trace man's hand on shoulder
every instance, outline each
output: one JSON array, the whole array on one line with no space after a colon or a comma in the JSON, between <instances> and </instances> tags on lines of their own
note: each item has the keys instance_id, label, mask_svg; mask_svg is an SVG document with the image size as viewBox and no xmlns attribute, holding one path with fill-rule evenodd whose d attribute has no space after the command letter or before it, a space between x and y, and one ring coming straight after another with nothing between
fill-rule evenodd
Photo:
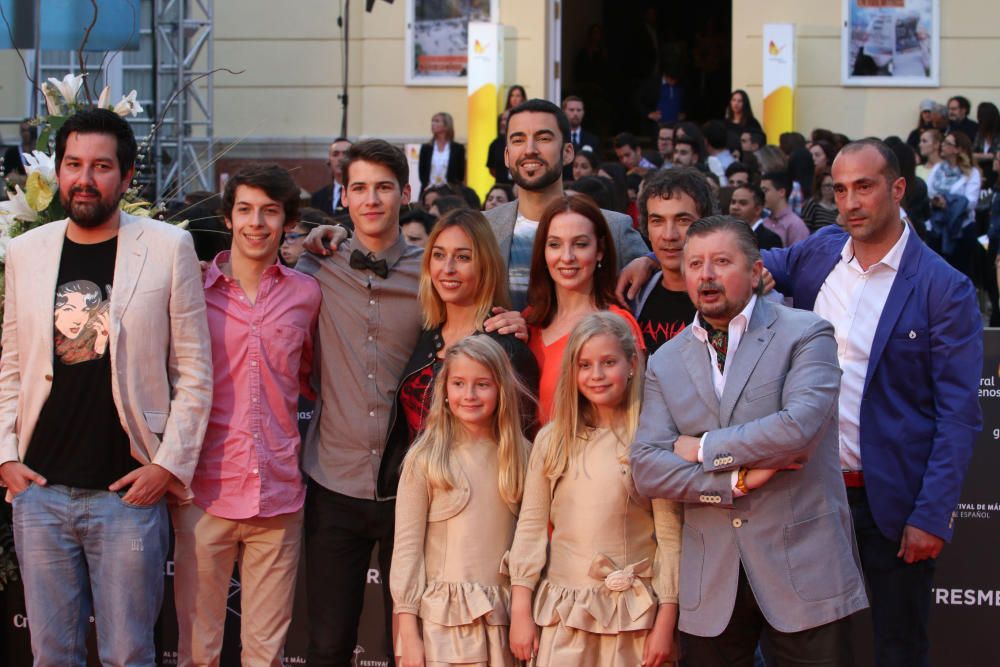
<instances>
[{"instance_id":1,"label":"man's hand on shoulder","mask_svg":"<svg viewBox=\"0 0 1000 667\"><path fill-rule=\"evenodd\" d=\"M42 486L47 485L47 480L42 476L24 464L19 461L8 461L0 466L0 479L2 479L3 485L7 487L14 496L18 495L24 491L32 483Z\"/></svg>"},{"instance_id":2,"label":"man's hand on shoulder","mask_svg":"<svg viewBox=\"0 0 1000 667\"><path fill-rule=\"evenodd\" d=\"M943 548L944 539L911 525L905 525L900 546L897 557L903 559L908 565L929 559L936 559Z\"/></svg>"},{"instance_id":3,"label":"man's hand on shoulder","mask_svg":"<svg viewBox=\"0 0 1000 667\"><path fill-rule=\"evenodd\" d=\"M763 293L766 294L774 290L776 284L773 276L767 268L763 268L761 278L763 285Z\"/></svg>"},{"instance_id":4,"label":"man's hand on shoulder","mask_svg":"<svg viewBox=\"0 0 1000 667\"><path fill-rule=\"evenodd\" d=\"M495 331L502 335L507 335L512 334L516 337L524 341L528 340L528 333L526 321L520 312L513 310L509 311L501 307L494 307L492 310L493 316L486 320L484 324L484 329L487 333Z\"/></svg>"},{"instance_id":5,"label":"man's hand on shoulder","mask_svg":"<svg viewBox=\"0 0 1000 667\"><path fill-rule=\"evenodd\" d=\"M160 500L172 482L180 483L173 474L161 466L150 462L128 473L109 486L110 491L117 492L124 488L129 487L122 500L127 503L137 505L152 505Z\"/></svg>"},{"instance_id":6,"label":"man's hand on shoulder","mask_svg":"<svg viewBox=\"0 0 1000 667\"><path fill-rule=\"evenodd\" d=\"M657 263L648 257L644 256L633 260L621 270L616 287L616 296L622 304L633 301L655 272L658 267Z\"/></svg>"},{"instance_id":7,"label":"man's hand on shoulder","mask_svg":"<svg viewBox=\"0 0 1000 667\"><path fill-rule=\"evenodd\" d=\"M327 256L331 254L336 250L340 243L348 238L348 232L343 226L337 225L319 225L310 231L303 243L303 246L307 251L320 256ZM324 243L324 241L328 242L328 247Z\"/></svg>"}]
</instances>

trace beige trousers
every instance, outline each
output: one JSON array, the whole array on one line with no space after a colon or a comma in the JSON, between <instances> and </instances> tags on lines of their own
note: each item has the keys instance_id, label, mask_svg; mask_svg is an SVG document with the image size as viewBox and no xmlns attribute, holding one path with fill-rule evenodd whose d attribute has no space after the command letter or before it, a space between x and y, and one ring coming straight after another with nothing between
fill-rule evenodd
<instances>
[{"instance_id":1,"label":"beige trousers","mask_svg":"<svg viewBox=\"0 0 1000 667\"><path fill-rule=\"evenodd\" d=\"M224 631L228 595L234 562L238 562L241 582L241 664L245 667L281 667L284 644L291 619L302 536L303 511L274 517L230 520L212 516L193 503L171 509L175 533L174 570L174 587L178 626L178 666L183 667L218 667Z\"/></svg>"}]
</instances>

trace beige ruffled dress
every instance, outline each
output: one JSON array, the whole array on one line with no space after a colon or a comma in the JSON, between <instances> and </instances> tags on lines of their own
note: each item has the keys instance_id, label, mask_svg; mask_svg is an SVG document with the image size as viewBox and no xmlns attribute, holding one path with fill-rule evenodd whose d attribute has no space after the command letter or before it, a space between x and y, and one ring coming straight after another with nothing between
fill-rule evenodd
<instances>
[{"instance_id":1,"label":"beige ruffled dress","mask_svg":"<svg viewBox=\"0 0 1000 667\"><path fill-rule=\"evenodd\" d=\"M576 451L565 474L556 481L549 480L542 471L546 447L544 434L535 442L527 474L523 502L510 557L511 584L534 589L533 614L540 631L538 656L535 664L539 667L613 667L641 665L645 638L654 623L659 602L677 602L678 576L682 514L679 503L642 498L635 490L627 460L626 447L611 430L597 428L576 443Z\"/></svg>"},{"instance_id":2,"label":"beige ruffled dress","mask_svg":"<svg viewBox=\"0 0 1000 667\"><path fill-rule=\"evenodd\" d=\"M396 500L395 540L390 576L390 586L395 612L417 614L422 628L426 666L461 664L473 667L512 667L514 661L508 643L510 598L506 559L513 537L518 507L509 505L499 496L497 446L484 440L453 445L453 469L457 483L451 491L431 487L422 471L408 460L403 469Z\"/></svg>"}]
</instances>

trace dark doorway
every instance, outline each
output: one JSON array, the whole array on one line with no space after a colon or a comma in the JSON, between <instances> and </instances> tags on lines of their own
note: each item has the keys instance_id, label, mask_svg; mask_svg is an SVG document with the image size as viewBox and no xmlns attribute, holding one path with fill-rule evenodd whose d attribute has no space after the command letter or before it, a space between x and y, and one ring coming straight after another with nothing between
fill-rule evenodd
<instances>
[{"instance_id":1,"label":"dark doorway","mask_svg":"<svg viewBox=\"0 0 1000 667\"><path fill-rule=\"evenodd\" d=\"M585 127L599 136L606 150L614 133L629 131L642 137L646 146L654 145L656 124L647 115L656 108L664 68L674 72L683 91L683 109L687 120L698 122L723 117L731 87L732 0L701 0L694 2L675 0L563 0L562 25L562 96L574 94L583 98L586 108Z\"/></svg>"}]
</instances>

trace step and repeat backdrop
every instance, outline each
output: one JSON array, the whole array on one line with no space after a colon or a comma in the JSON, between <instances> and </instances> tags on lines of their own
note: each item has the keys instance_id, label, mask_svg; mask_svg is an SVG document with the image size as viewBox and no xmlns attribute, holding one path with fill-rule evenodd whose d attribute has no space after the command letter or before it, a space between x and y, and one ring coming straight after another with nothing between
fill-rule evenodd
<instances>
[{"instance_id":1,"label":"step and repeat backdrop","mask_svg":"<svg viewBox=\"0 0 1000 667\"><path fill-rule=\"evenodd\" d=\"M966 479L961 502L954 515L956 539L942 551L935 581L931 619L931 659L933 665L1000 665L1000 643L987 640L1000 625L1000 573L995 556L1000 552L1000 406L1000 328L985 331L984 360L980 389L984 423ZM389 665L389 644L383 620L382 593L383 580L374 558L366 576L364 609L353 665L357 667L384 667ZM30 667L29 621L24 610L23 592L18 581L11 583L0 597L3 627L0 631L0 664L12 667ZM292 624L285 650L285 665L305 665L308 640L308 614L305 607L310 585L301 566ZM165 569L165 603L156 634L161 665L176 665L177 630L173 601L173 560L168 560ZM239 667L240 585L235 571L229 593L228 615L222 661L224 667ZM870 657L871 634L866 613L855 618L858 667L874 667ZM90 665L99 665L91 632ZM299 418L307 420L312 411L303 405ZM9 506L3 508L9 520Z\"/></svg>"}]
</instances>

